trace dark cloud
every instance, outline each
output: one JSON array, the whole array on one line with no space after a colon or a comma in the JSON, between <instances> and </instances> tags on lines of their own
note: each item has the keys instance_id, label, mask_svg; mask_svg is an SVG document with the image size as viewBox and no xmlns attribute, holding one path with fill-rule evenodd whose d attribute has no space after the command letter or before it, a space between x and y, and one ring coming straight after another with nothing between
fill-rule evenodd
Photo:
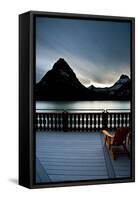
<instances>
[{"instance_id":1,"label":"dark cloud","mask_svg":"<svg viewBox=\"0 0 138 200\"><path fill-rule=\"evenodd\" d=\"M63 57L70 65L73 69L83 84L87 85L90 83L108 84L112 84L122 73L125 74L130 75L130 24L128 23L113 22L109 21L79 20L51 18L41 17L37 17L36 22L36 59L37 67L36 72L37 80L39 80L42 75L50 69L59 57Z\"/></svg>"}]
</instances>

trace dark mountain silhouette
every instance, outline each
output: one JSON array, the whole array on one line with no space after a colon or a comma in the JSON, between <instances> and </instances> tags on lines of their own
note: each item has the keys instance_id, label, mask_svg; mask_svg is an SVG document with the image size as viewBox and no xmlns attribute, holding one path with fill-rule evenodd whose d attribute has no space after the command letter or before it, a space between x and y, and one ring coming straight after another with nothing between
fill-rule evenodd
<instances>
[{"instance_id":1,"label":"dark mountain silhouette","mask_svg":"<svg viewBox=\"0 0 138 200\"><path fill-rule=\"evenodd\" d=\"M97 88L92 85L88 88L90 90L91 94L93 94L97 99L101 99L101 98L109 100L129 100L131 96L131 82L130 78L126 75L121 75L119 79L113 86L109 87L101 88Z\"/></svg>"},{"instance_id":2,"label":"dark mountain silhouette","mask_svg":"<svg viewBox=\"0 0 138 200\"><path fill-rule=\"evenodd\" d=\"M131 89L130 91L131 86L131 82L128 76L124 75L121 75L121 76L117 82L112 86L107 88L96 88L95 86L91 85L91 86L87 88L82 84L80 82L73 71L68 64L63 58L60 58L53 66L53 68L47 72L44 76L36 86L35 92L36 100L129 100L131 95Z\"/></svg>"},{"instance_id":3,"label":"dark mountain silhouette","mask_svg":"<svg viewBox=\"0 0 138 200\"><path fill-rule=\"evenodd\" d=\"M76 75L65 60L61 58L54 64L54 65L52 69L45 74L44 76L36 86L36 98L39 100L84 100L90 98L90 93L88 89L83 85L80 82L77 78Z\"/></svg>"}]
</instances>

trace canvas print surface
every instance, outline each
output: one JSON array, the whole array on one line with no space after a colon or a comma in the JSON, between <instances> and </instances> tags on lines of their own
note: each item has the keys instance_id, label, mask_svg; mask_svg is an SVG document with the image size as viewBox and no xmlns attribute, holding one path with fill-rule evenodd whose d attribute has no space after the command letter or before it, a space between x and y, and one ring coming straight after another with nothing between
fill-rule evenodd
<instances>
[{"instance_id":1,"label":"canvas print surface","mask_svg":"<svg viewBox=\"0 0 138 200\"><path fill-rule=\"evenodd\" d=\"M90 180L106 180L124 178L129 178L131 174L131 93L131 23L123 21L99 20L59 18L37 16L35 22L36 64L35 107L35 163L36 167L35 178L35 183L47 183L77 181Z\"/></svg>"}]
</instances>

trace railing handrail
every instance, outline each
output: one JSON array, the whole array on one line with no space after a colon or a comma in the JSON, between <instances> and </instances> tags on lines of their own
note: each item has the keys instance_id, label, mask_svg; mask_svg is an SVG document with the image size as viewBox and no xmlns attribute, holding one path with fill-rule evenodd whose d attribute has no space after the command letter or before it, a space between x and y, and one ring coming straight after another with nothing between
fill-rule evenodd
<instances>
[{"instance_id":1,"label":"railing handrail","mask_svg":"<svg viewBox=\"0 0 138 200\"><path fill-rule=\"evenodd\" d=\"M69 110L106 110L104 109L45 109L41 108L39 109L35 109L38 110L66 110L64 111Z\"/></svg>"},{"instance_id":2,"label":"railing handrail","mask_svg":"<svg viewBox=\"0 0 138 200\"><path fill-rule=\"evenodd\" d=\"M70 130L71 131L76 130L80 131L80 130L84 131L100 129L107 128L113 128L130 126L130 121L131 113L129 112L92 112L94 113L86 112L79 112L81 113L75 112L59 112L61 113L53 112L36 112L36 127L41 130L43 129L46 130L61 130L66 131Z\"/></svg>"},{"instance_id":3,"label":"railing handrail","mask_svg":"<svg viewBox=\"0 0 138 200\"><path fill-rule=\"evenodd\" d=\"M52 111L53 113L53 111L62 112L69 112L69 113L73 111L75 111L75 113L80 112L78 111L83 111L83 113L90 111L91 112L96 112L97 111L102 113L103 112L108 113L109 112L110 113L112 111L117 111L115 112L121 111L130 112L130 109L47 109L39 108L41 109L36 109L37 114L40 110L40 112L43 111L48 111L48 112Z\"/></svg>"},{"instance_id":4,"label":"railing handrail","mask_svg":"<svg viewBox=\"0 0 138 200\"><path fill-rule=\"evenodd\" d=\"M44 109L40 108L42 109L36 109L36 112L47 111L49 114L50 110L52 113L53 111L58 112L65 112L72 113L70 112L77 113L80 111L84 113L85 112L89 112L87 111L93 112L97 112L95 111L101 112L101 113L105 111L104 109Z\"/></svg>"},{"instance_id":5,"label":"railing handrail","mask_svg":"<svg viewBox=\"0 0 138 200\"><path fill-rule=\"evenodd\" d=\"M125 113L130 112L130 109L106 109L106 112L111 113L113 110L113 114L114 112L117 113L119 111L121 113L120 111L124 112L125 110Z\"/></svg>"}]
</instances>

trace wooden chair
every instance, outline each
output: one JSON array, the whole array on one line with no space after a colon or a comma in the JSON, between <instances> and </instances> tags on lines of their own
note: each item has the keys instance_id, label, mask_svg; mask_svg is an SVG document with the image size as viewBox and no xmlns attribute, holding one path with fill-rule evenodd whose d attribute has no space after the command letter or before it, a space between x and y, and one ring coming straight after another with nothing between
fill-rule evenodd
<instances>
[{"instance_id":1,"label":"wooden chair","mask_svg":"<svg viewBox=\"0 0 138 200\"><path fill-rule=\"evenodd\" d=\"M119 153L118 148L119 146L123 146L124 152L125 154L126 152L129 156L129 153L127 147L127 137L130 137L131 131L131 129L129 128L118 128L114 134L110 134L109 131L105 130L102 130L102 132L105 136L105 144L108 145L109 150L111 151L113 159L115 160L118 153Z\"/></svg>"}]
</instances>

